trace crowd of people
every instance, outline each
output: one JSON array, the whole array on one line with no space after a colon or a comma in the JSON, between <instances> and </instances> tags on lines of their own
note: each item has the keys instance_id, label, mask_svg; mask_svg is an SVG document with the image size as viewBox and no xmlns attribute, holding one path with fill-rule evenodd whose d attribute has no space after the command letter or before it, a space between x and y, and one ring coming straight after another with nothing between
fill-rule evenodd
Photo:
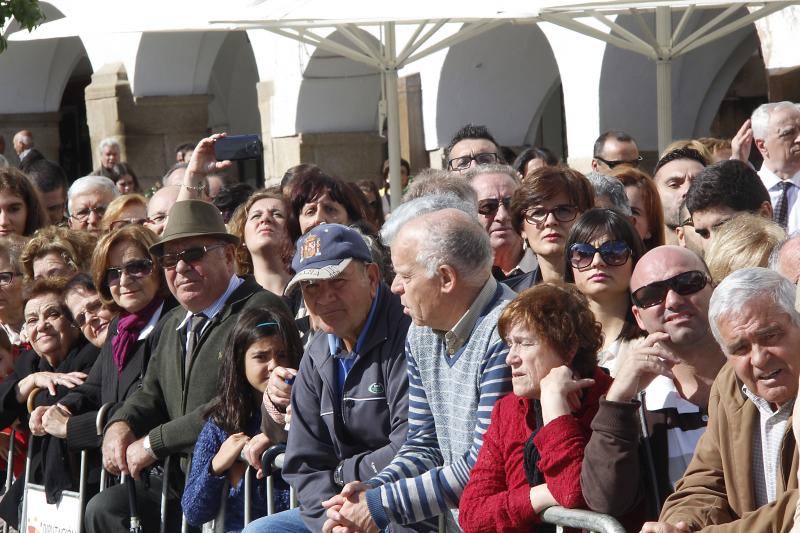
<instances>
[{"instance_id":1,"label":"crowd of people","mask_svg":"<svg viewBox=\"0 0 800 533\"><path fill-rule=\"evenodd\" d=\"M176 163L146 196L114 138L99 143L99 168L72 182L35 148L30 130L13 137L19 164L0 166L0 414L6 456L12 434L18 449L30 449L28 480L18 457L3 467L13 469L14 481L0 501L0 518L17 528L25 482L42 483L49 503L77 487L76 453L88 449L90 462L84 525L87 532L127 532L131 526L128 487L117 483L99 492L100 472L132 476L143 530L179 531L182 517L197 528L225 509L225 532L548 531L541 512L552 506L588 509L615 517L630 531L673 533L719 530L791 531L798 511L798 456L791 422L800 378L800 313L795 299L800 267L800 105L783 102L760 105L731 141L707 138L677 141L664 150L650 175L634 138L622 131L606 131L596 140L591 172L584 174L563 164L547 148L531 147L518 154L498 144L485 126L465 125L444 150L444 169L413 172L403 161L403 197L392 210L386 178L349 183L310 163L290 168L276 187L257 190L226 178L231 162L215 160L216 134L176 150ZM261 453L277 444L286 444L283 467L267 491ZM258 474L254 491L245 493L242 479L249 463ZM111 404L101 436L95 429L99 409ZM748 160L753 146L764 161L758 170ZM290 485L300 504L290 509ZM245 506L255 520L245 525Z\"/></svg>"}]
</instances>

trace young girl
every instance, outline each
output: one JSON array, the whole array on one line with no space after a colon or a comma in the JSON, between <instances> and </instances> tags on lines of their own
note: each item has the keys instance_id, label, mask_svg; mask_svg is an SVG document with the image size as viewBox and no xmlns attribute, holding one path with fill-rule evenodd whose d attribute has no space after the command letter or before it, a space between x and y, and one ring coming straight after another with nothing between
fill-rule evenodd
<instances>
[{"instance_id":1,"label":"young girl","mask_svg":"<svg viewBox=\"0 0 800 533\"><path fill-rule=\"evenodd\" d=\"M239 531L244 527L244 476L246 464L238 460L243 448L253 436L260 432L261 414L260 408L271 371L278 366L297 368L302 349L298 332L293 321L284 311L263 308L243 311L229 336L219 374L217 395L208 408L207 421L196 442L191 468L182 497L183 511L190 525L199 526L215 518L219 509L225 480L231 481L227 495L224 532ZM251 503L252 517L256 518L266 514L265 485L264 480L259 480ZM281 480L275 487L283 494L282 510L288 508L288 487Z\"/></svg>"}]
</instances>

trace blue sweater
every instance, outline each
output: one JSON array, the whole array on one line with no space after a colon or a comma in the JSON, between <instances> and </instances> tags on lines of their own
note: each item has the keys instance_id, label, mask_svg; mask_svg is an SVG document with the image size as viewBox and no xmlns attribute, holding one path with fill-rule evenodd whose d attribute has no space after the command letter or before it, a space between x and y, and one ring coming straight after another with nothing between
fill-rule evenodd
<instances>
[{"instance_id":1,"label":"blue sweater","mask_svg":"<svg viewBox=\"0 0 800 533\"><path fill-rule=\"evenodd\" d=\"M181 502L184 514L189 524L199 526L216 518L220 507L222 491L225 485L227 475L215 476L211 473L211 462L223 443L230 435L209 419L203 427L195 445L190 474L187 478ZM236 486L229 488L226 504L225 525L225 532L240 531L244 526L244 477ZM265 479L255 480L254 499L251 504L251 518L255 519L266 515L266 488ZM275 481L276 511L288 509L288 485L278 476ZM260 413L257 409L256 416L248 423L245 433L251 437L260 432Z\"/></svg>"}]
</instances>

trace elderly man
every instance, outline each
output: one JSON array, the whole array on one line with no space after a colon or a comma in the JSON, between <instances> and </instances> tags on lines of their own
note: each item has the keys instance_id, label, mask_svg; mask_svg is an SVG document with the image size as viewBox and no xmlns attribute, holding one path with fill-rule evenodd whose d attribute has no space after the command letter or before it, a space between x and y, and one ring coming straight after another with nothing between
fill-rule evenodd
<instances>
[{"instance_id":1,"label":"elderly man","mask_svg":"<svg viewBox=\"0 0 800 533\"><path fill-rule=\"evenodd\" d=\"M636 143L632 136L627 133L620 131L606 131L596 139L593 150L593 158L591 164L592 170L600 173L607 172L618 165L626 164L637 168L642 159Z\"/></svg>"},{"instance_id":2,"label":"elderly man","mask_svg":"<svg viewBox=\"0 0 800 533\"><path fill-rule=\"evenodd\" d=\"M524 247L522 238L512 225L509 210L512 195L519 186L517 173L513 168L507 165L492 164L479 166L470 170L465 176L476 193L479 218L489 236L494 256L492 270L494 277L500 281L530 272L537 267L536 257L529 249Z\"/></svg>"},{"instance_id":3,"label":"elderly man","mask_svg":"<svg viewBox=\"0 0 800 533\"><path fill-rule=\"evenodd\" d=\"M69 217L68 221L70 229L79 230L86 230L99 235L101 231L101 221L110 202L120 194L113 181L106 177L95 175L90 175L78 179L72 184L67 192L67 204Z\"/></svg>"},{"instance_id":4,"label":"elderly man","mask_svg":"<svg viewBox=\"0 0 800 533\"><path fill-rule=\"evenodd\" d=\"M769 268L776 271L796 285L800 282L800 233L795 232L775 247L772 252L769 259Z\"/></svg>"},{"instance_id":5,"label":"elderly man","mask_svg":"<svg viewBox=\"0 0 800 533\"><path fill-rule=\"evenodd\" d=\"M719 374L711 389L708 427L684 476L664 505L659 523L646 523L642 531L662 533L707 530L734 531L789 531L797 502L797 457L790 419L798 389L800 370L800 316L794 307L796 287L775 271L759 268L738 270L724 279L711 298L709 320L713 334L728 359L728 363Z\"/></svg>"},{"instance_id":6,"label":"elderly man","mask_svg":"<svg viewBox=\"0 0 800 533\"><path fill-rule=\"evenodd\" d=\"M455 208L420 214L427 198L420 198L397 209L383 233L384 239L390 243L396 276L391 289L398 295L413 323L409 329L406 350L409 378L409 423L408 438L390 465L365 484L349 484L340 496L325 503L329 508L326 531L338 523L366 531L374 531L398 524L407 524L444 514L449 530L457 531L457 509L460 497L476 459L496 401L510 390L510 368L504 363L509 350L497 333L497 320L501 310L516 296L510 289L497 283L491 275L492 254L488 236L475 218Z\"/></svg>"},{"instance_id":7,"label":"elderly man","mask_svg":"<svg viewBox=\"0 0 800 533\"><path fill-rule=\"evenodd\" d=\"M661 200L665 224L665 234L668 244L678 244L677 228L681 227L685 219L681 218L681 208L684 204L686 195L692 182L708 163L698 151L691 148L678 148L664 154L656 164L653 175Z\"/></svg>"},{"instance_id":8,"label":"elderly man","mask_svg":"<svg viewBox=\"0 0 800 533\"><path fill-rule=\"evenodd\" d=\"M164 186L156 191L151 197L148 202L147 211L147 220L144 225L160 236L162 233L167 223L170 210L177 201L180 188L179 186Z\"/></svg>"},{"instance_id":9,"label":"elderly man","mask_svg":"<svg viewBox=\"0 0 800 533\"><path fill-rule=\"evenodd\" d=\"M297 273L287 286L287 292L300 285L307 310L316 318L320 331L310 341L300 365L292 396L291 423L283 474L297 491L300 508L257 520L247 528L247 532L294 531L321 531L326 518L321 502L339 493L345 483L368 479L388 464L405 441L407 429L408 382L404 351L405 337L410 322L399 300L380 279L379 271L362 236L356 231L338 224L325 224L316 227L299 239L292 267Z\"/></svg>"},{"instance_id":10,"label":"elderly man","mask_svg":"<svg viewBox=\"0 0 800 533\"><path fill-rule=\"evenodd\" d=\"M696 254L679 246L660 246L645 254L636 265L631 280L633 312L638 324L649 335L613 362L615 378L592 423L593 433L587 446L581 476L584 497L591 509L614 515L628 515L627 529L637 530L644 520L657 518L661 504L683 474L705 429L711 384L726 360L709 330L707 311L713 288L706 266ZM642 425L639 415L642 402L648 431L645 440L640 442L639 429Z\"/></svg>"},{"instance_id":11,"label":"elderly man","mask_svg":"<svg viewBox=\"0 0 800 533\"><path fill-rule=\"evenodd\" d=\"M773 212L768 193L755 171L747 164L737 160L728 160L705 167L697 176L690 186L686 196L686 207L690 214L695 232L700 239L704 250L707 250L718 227L740 213L750 213L772 219Z\"/></svg>"},{"instance_id":12,"label":"elderly man","mask_svg":"<svg viewBox=\"0 0 800 533\"><path fill-rule=\"evenodd\" d=\"M215 393L220 357L229 333L236 322L238 313L245 309L268 306L286 309L280 298L262 289L252 278L242 279L235 275L234 256L238 238L228 233L217 208L206 202L191 200L175 204L161 239L151 249L159 257L168 288L179 304L162 319L162 332L147 369L141 389L132 395L114 415L105 430L102 449L104 466L111 472L129 474L138 479L142 470L173 454L184 454L191 450L204 423L204 409ZM129 512L126 487L117 486L104 491L90 501L86 511L86 528L88 532L127 532ZM160 482L151 474L149 484L136 482L139 510L145 531L158 531ZM178 497L171 499L168 531L178 531ZM181 485L174 474L175 489Z\"/></svg>"},{"instance_id":13,"label":"elderly man","mask_svg":"<svg viewBox=\"0 0 800 533\"><path fill-rule=\"evenodd\" d=\"M44 159L44 157L39 151L34 148L33 133L28 130L21 130L14 135L13 140L13 147L19 159L18 168L27 173L28 169L32 163Z\"/></svg>"},{"instance_id":14,"label":"elderly man","mask_svg":"<svg viewBox=\"0 0 800 533\"><path fill-rule=\"evenodd\" d=\"M457 131L444 151L446 169L459 172L465 172L474 166L505 162L499 145L485 126L479 125L467 124Z\"/></svg>"},{"instance_id":15,"label":"elderly man","mask_svg":"<svg viewBox=\"0 0 800 533\"><path fill-rule=\"evenodd\" d=\"M753 113L751 117L752 136L756 147L763 157L763 165L758 173L768 191L773 208L775 221L790 232L800 229L800 210L797 206L798 192L800 185L800 109L792 102L784 101L760 105Z\"/></svg>"},{"instance_id":16,"label":"elderly man","mask_svg":"<svg viewBox=\"0 0 800 533\"><path fill-rule=\"evenodd\" d=\"M26 172L31 181L35 184L40 194L43 204L47 211L50 224L58 224L64 221L64 217L67 200L67 178L63 169L56 163L42 159L31 164Z\"/></svg>"},{"instance_id":17,"label":"elderly man","mask_svg":"<svg viewBox=\"0 0 800 533\"><path fill-rule=\"evenodd\" d=\"M115 165L121 161L121 147L117 139L109 137L102 140L98 146L98 154L100 163L99 167L91 173L94 175L104 176L111 179L115 179L119 177L115 169Z\"/></svg>"}]
</instances>

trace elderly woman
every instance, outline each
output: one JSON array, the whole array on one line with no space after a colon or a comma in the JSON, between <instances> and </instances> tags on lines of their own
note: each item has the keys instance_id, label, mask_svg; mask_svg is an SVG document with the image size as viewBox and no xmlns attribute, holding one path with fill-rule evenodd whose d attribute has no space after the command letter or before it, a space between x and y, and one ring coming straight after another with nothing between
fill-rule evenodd
<instances>
[{"instance_id":1,"label":"elderly woman","mask_svg":"<svg viewBox=\"0 0 800 533\"><path fill-rule=\"evenodd\" d=\"M24 329L33 349L22 354L14 365L14 371L0 385L0 427L6 427L18 418L24 424L30 423L33 434L41 434L41 417L49 406L59 399L70 389L82 383L97 357L98 349L86 341L72 322L72 318L63 301L63 290L67 280L60 278L45 278L34 282L26 292L24 310ZM37 483L47 478L46 489L49 498L74 485L68 465L63 459L61 443L37 439L31 464L32 480ZM0 503L0 517L16 528L18 507L25 481L24 476L16 480L9 493ZM36 399L36 408L29 418L26 406L30 393L37 388L45 390ZM47 462L41 459L47 455Z\"/></svg>"},{"instance_id":2,"label":"elderly woman","mask_svg":"<svg viewBox=\"0 0 800 533\"><path fill-rule=\"evenodd\" d=\"M0 237L13 234L25 236L30 236L37 230L49 224L49 217L34 186L23 173L15 168L9 167L0 169Z\"/></svg>"},{"instance_id":3,"label":"elderly woman","mask_svg":"<svg viewBox=\"0 0 800 533\"><path fill-rule=\"evenodd\" d=\"M572 283L584 294L597 321L601 324L604 341L599 354L599 365L614 371L617 358L624 356L633 340L643 335L633 315L630 294L630 282L634 267L644 253L644 245L638 233L627 217L614 210L594 208L584 213L574 224L567 240L565 263L565 281Z\"/></svg>"},{"instance_id":4,"label":"elderly woman","mask_svg":"<svg viewBox=\"0 0 800 533\"><path fill-rule=\"evenodd\" d=\"M258 284L278 295L282 295L290 279L289 266L294 250L288 231L288 220L289 206L278 188L256 191L234 214L229 225L230 232L239 238L241 243L236 252L236 266L238 275L253 275Z\"/></svg>"},{"instance_id":5,"label":"elderly woman","mask_svg":"<svg viewBox=\"0 0 800 533\"><path fill-rule=\"evenodd\" d=\"M507 362L511 368L513 392L496 402L483 444L460 501L459 522L466 533L487 531L526 532L534 530L540 513L549 506L558 505L570 508L584 506L580 483L583 452L591 432L590 424L597 410L599 399L611 385L611 379L597 367L596 356L602 341L601 330L582 295L573 288L562 284L544 283L523 292L504 309L498 322L498 331L509 347Z\"/></svg>"},{"instance_id":6,"label":"elderly woman","mask_svg":"<svg viewBox=\"0 0 800 533\"><path fill-rule=\"evenodd\" d=\"M132 224L143 225L147 220L147 199L143 196L139 194L125 194L112 200L107 207L101 222L103 232L113 231L127 225Z\"/></svg>"},{"instance_id":7,"label":"elderly woman","mask_svg":"<svg viewBox=\"0 0 800 533\"><path fill-rule=\"evenodd\" d=\"M53 226L49 226L37 232L24 248L21 257L22 272L26 283L44 277L69 277L77 272L87 271L92 252L96 243L96 238L88 232Z\"/></svg>"},{"instance_id":8,"label":"elderly woman","mask_svg":"<svg viewBox=\"0 0 800 533\"><path fill-rule=\"evenodd\" d=\"M537 257L538 267L527 274L514 279L514 284L508 283L509 287L518 292L530 287L541 281L562 281L564 274L564 248L569 231L579 215L594 206L595 198L592 186L585 176L577 171L564 167L542 167L527 175L513 195L511 203L511 218L514 229L521 234Z\"/></svg>"},{"instance_id":9,"label":"elderly woman","mask_svg":"<svg viewBox=\"0 0 800 533\"><path fill-rule=\"evenodd\" d=\"M168 294L156 257L147 250L156 240L155 234L142 226L130 225L104 236L99 242L93 258L93 275L100 299L105 306L119 312L119 316L111 322L106 340L102 347L98 360L85 383L58 402L61 407L52 407L43 415L43 429L51 435L66 439L68 446L75 449L98 448L101 442L95 430L96 410L105 403L112 402L118 404L139 388L153 348L160 332L157 322L176 303Z\"/></svg>"},{"instance_id":10,"label":"elderly woman","mask_svg":"<svg viewBox=\"0 0 800 533\"><path fill-rule=\"evenodd\" d=\"M64 289L64 297L65 303L73 317L74 324L79 328L88 341L100 349L105 342L109 325L114 318L116 313L102 302L93 281L90 276L84 273L79 273L70 278Z\"/></svg>"},{"instance_id":11,"label":"elderly woman","mask_svg":"<svg viewBox=\"0 0 800 533\"><path fill-rule=\"evenodd\" d=\"M22 290L23 286L21 264L20 258L25 244L25 239L15 236L0 238L0 326L5 332L11 344L18 346L22 343L20 335L23 322L23 311Z\"/></svg>"},{"instance_id":12,"label":"elderly woman","mask_svg":"<svg viewBox=\"0 0 800 533\"><path fill-rule=\"evenodd\" d=\"M298 179L293 182L289 197L290 209L289 229L293 242L300 236L321 223L337 223L347 225L367 218L363 194L359 196L355 190L340 180L323 174L312 174Z\"/></svg>"}]
</instances>

